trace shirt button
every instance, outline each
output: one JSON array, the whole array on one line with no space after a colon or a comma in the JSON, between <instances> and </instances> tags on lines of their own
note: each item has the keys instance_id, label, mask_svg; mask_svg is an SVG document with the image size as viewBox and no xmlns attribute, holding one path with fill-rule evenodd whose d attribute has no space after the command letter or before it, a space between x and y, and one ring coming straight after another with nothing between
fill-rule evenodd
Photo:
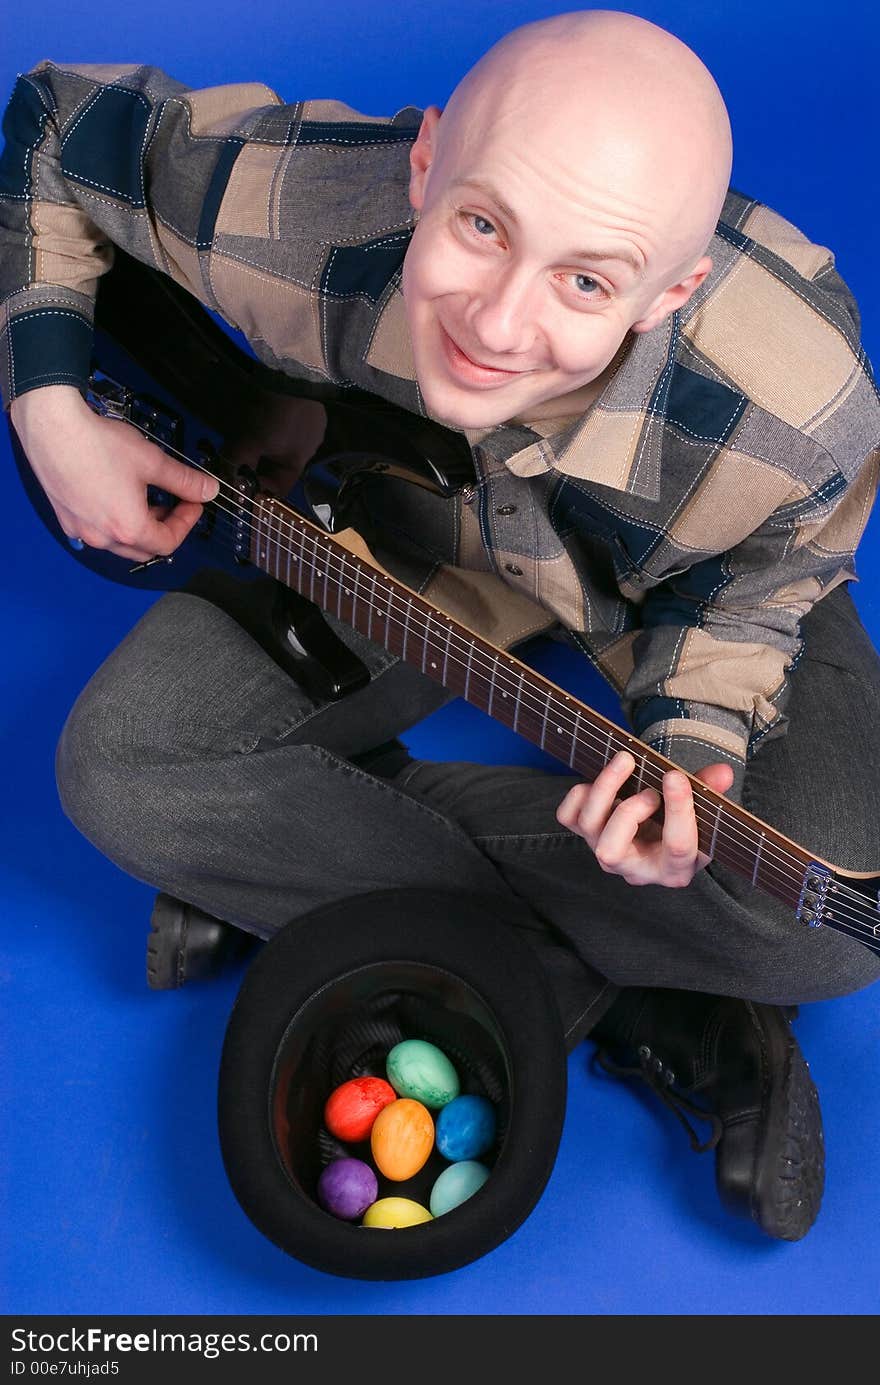
<instances>
[{"instance_id":1,"label":"shirt button","mask_svg":"<svg viewBox=\"0 0 880 1385\"><path fill-rule=\"evenodd\" d=\"M505 570L514 575L523 575L523 570L515 564L507 563L505 566Z\"/></svg>"},{"instance_id":2,"label":"shirt button","mask_svg":"<svg viewBox=\"0 0 880 1385\"><path fill-rule=\"evenodd\" d=\"M515 513L517 509L517 506L508 504L497 507L496 514L501 515L509 515Z\"/></svg>"}]
</instances>

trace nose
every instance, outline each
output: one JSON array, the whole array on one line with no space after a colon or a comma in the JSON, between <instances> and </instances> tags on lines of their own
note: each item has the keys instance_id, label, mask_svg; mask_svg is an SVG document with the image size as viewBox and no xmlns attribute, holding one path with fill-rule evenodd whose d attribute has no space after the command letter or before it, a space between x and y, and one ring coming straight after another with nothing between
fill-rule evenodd
<instances>
[{"instance_id":1,"label":"nose","mask_svg":"<svg viewBox=\"0 0 880 1385\"><path fill-rule=\"evenodd\" d=\"M529 358L537 336L537 319L536 286L524 266L497 266L480 286L480 292L473 295L467 317L474 345L479 345L485 363L517 369L516 361L503 358L518 357Z\"/></svg>"}]
</instances>

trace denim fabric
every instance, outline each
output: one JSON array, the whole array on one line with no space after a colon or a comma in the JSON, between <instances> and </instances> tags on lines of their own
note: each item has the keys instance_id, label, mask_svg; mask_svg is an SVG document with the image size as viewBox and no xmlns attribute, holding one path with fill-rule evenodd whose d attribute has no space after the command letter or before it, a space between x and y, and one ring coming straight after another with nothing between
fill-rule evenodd
<instances>
[{"instance_id":1,"label":"denim fabric","mask_svg":"<svg viewBox=\"0 0 880 1385\"><path fill-rule=\"evenodd\" d=\"M124 871L263 937L318 905L366 891L400 885L457 886L525 900L535 921L528 935L554 987L570 1043L588 1031L624 984L678 987L780 1004L822 999L856 990L880 976L880 961L859 944L827 928L812 930L796 921L791 910L715 862L683 890L635 886L602 871L585 842L556 823L555 810L573 779L529 767L412 760L387 779L357 766L352 759L411 727L450 698L445 690L337 621L329 622L371 669L370 685L338 702L308 696L228 614L201 596L174 592L157 601L93 676L69 713L55 762L62 806L81 832ZM875 747L880 735L880 662L843 585L814 607L804 621L805 653L794 675L787 735L771 740L749 764L744 791L748 810L842 868L880 869Z\"/></svg>"}]
</instances>

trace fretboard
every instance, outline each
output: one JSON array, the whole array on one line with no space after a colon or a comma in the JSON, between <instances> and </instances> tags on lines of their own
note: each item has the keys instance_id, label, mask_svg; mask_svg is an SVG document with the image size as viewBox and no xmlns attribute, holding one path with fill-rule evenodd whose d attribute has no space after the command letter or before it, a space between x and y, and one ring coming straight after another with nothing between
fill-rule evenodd
<instances>
[{"instance_id":1,"label":"fretboard","mask_svg":"<svg viewBox=\"0 0 880 1385\"><path fill-rule=\"evenodd\" d=\"M426 601L413 590L335 541L333 537L276 499L262 499L256 504L251 529L251 559L256 566L446 687L563 763L574 774L590 782L619 750L631 752L637 765L625 792L633 793L650 786L660 791L664 773L678 766L513 656ZM690 775L701 851L802 913L809 900L817 857Z\"/></svg>"}]
</instances>

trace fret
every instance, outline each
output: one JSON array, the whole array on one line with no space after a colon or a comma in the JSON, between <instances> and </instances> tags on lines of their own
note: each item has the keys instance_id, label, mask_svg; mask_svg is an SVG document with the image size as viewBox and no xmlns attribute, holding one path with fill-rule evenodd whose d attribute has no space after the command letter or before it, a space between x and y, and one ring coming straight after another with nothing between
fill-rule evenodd
<instances>
[{"instance_id":1,"label":"fret","mask_svg":"<svg viewBox=\"0 0 880 1385\"><path fill-rule=\"evenodd\" d=\"M753 886L756 882L761 854L765 838L765 833L761 832L756 853L754 868L751 879L751 883Z\"/></svg>"},{"instance_id":2,"label":"fret","mask_svg":"<svg viewBox=\"0 0 880 1385\"><path fill-rule=\"evenodd\" d=\"M354 564L354 581L352 591L352 606L351 623L354 628L358 628L356 617L356 608L358 596L357 590L360 573L360 563Z\"/></svg>"},{"instance_id":3,"label":"fret","mask_svg":"<svg viewBox=\"0 0 880 1385\"><path fill-rule=\"evenodd\" d=\"M714 857L715 846L719 828L723 807L723 803L719 800L716 810L712 835L708 853L710 858Z\"/></svg>"},{"instance_id":4,"label":"fret","mask_svg":"<svg viewBox=\"0 0 880 1385\"><path fill-rule=\"evenodd\" d=\"M574 768L574 762L578 746L577 733L579 723L581 719L581 714L580 709L577 709L574 728L572 735L572 745L568 763L570 768Z\"/></svg>"},{"instance_id":5,"label":"fret","mask_svg":"<svg viewBox=\"0 0 880 1385\"><path fill-rule=\"evenodd\" d=\"M282 546L280 540L282 525L281 515L277 516L271 511L273 521L277 523L277 528L275 536L274 571L275 578L280 580L280 570L282 550Z\"/></svg>"},{"instance_id":6,"label":"fret","mask_svg":"<svg viewBox=\"0 0 880 1385\"><path fill-rule=\"evenodd\" d=\"M412 597L407 599L406 611L403 622L404 626L401 659L405 662L407 642L409 631L409 621L412 608Z\"/></svg>"},{"instance_id":7,"label":"fret","mask_svg":"<svg viewBox=\"0 0 880 1385\"><path fill-rule=\"evenodd\" d=\"M375 604L377 573L374 568L372 575L372 590L371 597L368 604L368 622L367 637L369 640L372 636L372 630L373 612Z\"/></svg>"},{"instance_id":8,"label":"fret","mask_svg":"<svg viewBox=\"0 0 880 1385\"><path fill-rule=\"evenodd\" d=\"M342 619L342 598L345 590L346 568L349 566L344 558L341 563L340 574L337 585L337 611L336 609L337 618Z\"/></svg>"},{"instance_id":9,"label":"fret","mask_svg":"<svg viewBox=\"0 0 880 1385\"><path fill-rule=\"evenodd\" d=\"M293 544L292 542L288 545L287 552L286 583L289 587L293 586L291 575L291 563L296 561ZM293 539L293 528L291 525L291 539Z\"/></svg>"},{"instance_id":10,"label":"fret","mask_svg":"<svg viewBox=\"0 0 880 1385\"><path fill-rule=\"evenodd\" d=\"M448 660L450 644L452 636L452 624L450 622L447 628L447 634L441 679L444 686L447 686L446 677Z\"/></svg>"},{"instance_id":11,"label":"fret","mask_svg":"<svg viewBox=\"0 0 880 1385\"><path fill-rule=\"evenodd\" d=\"M430 626L429 618L426 618L424 627L422 659L421 664L421 671L425 674L428 649L428 642Z\"/></svg>"},{"instance_id":12,"label":"fret","mask_svg":"<svg viewBox=\"0 0 880 1385\"><path fill-rule=\"evenodd\" d=\"M495 688L495 682L499 664L499 656L496 655L493 662L493 668L490 679L490 685L488 702L487 707L487 714L491 716L491 711Z\"/></svg>"},{"instance_id":13,"label":"fret","mask_svg":"<svg viewBox=\"0 0 880 1385\"><path fill-rule=\"evenodd\" d=\"M548 719L552 697L552 690L548 690L542 725L540 740L540 749L544 749Z\"/></svg>"},{"instance_id":14,"label":"fret","mask_svg":"<svg viewBox=\"0 0 880 1385\"><path fill-rule=\"evenodd\" d=\"M513 720L513 730L516 731L518 719L520 719L520 696L522 689L522 681L526 674L520 673L520 687L517 688L517 693L514 699Z\"/></svg>"},{"instance_id":15,"label":"fret","mask_svg":"<svg viewBox=\"0 0 880 1385\"><path fill-rule=\"evenodd\" d=\"M473 655L473 642L469 642L464 689L463 694L464 699L468 701L468 696L471 668L471 663Z\"/></svg>"},{"instance_id":16,"label":"fret","mask_svg":"<svg viewBox=\"0 0 880 1385\"><path fill-rule=\"evenodd\" d=\"M312 541L314 550L314 554L310 562L310 600L314 603L314 592L315 570L317 558L317 543L314 537Z\"/></svg>"},{"instance_id":17,"label":"fret","mask_svg":"<svg viewBox=\"0 0 880 1385\"><path fill-rule=\"evenodd\" d=\"M607 765L612 757L612 746L614 738L614 730L612 727L609 731L604 756L604 764Z\"/></svg>"}]
</instances>

